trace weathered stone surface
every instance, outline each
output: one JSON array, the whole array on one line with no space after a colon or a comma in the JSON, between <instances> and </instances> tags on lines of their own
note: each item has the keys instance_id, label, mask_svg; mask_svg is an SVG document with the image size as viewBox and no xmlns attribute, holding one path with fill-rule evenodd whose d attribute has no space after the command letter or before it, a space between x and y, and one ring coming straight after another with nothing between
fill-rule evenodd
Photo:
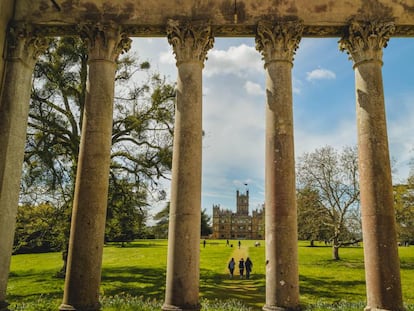
<instances>
[{"instance_id":1,"label":"weathered stone surface","mask_svg":"<svg viewBox=\"0 0 414 311\"><path fill-rule=\"evenodd\" d=\"M54 0L16 0L16 20L23 20L45 25L75 25L85 20L106 21L112 20L121 24L138 26L133 32L137 35L164 35L166 20L171 19L209 20L216 35L244 35L255 36L254 27L258 21L264 18L271 20L279 20L283 18L293 18L303 20L305 26L303 36L337 36L350 19L370 19L374 18L393 21L400 30L412 34L414 29L414 4L409 0L358 0L350 1L302 0L281 1L275 0L237 0L235 6L234 1L212 0L160 0L156 1L138 0ZM237 26L234 21L237 14Z\"/></svg>"},{"instance_id":2,"label":"weathered stone surface","mask_svg":"<svg viewBox=\"0 0 414 311\"><path fill-rule=\"evenodd\" d=\"M13 243L21 176L26 138L26 133L33 68L35 64L36 57L40 51L46 47L47 42L44 38L40 38L23 24L12 27L8 36L7 53L5 65L5 73L4 88L0 98L0 303L4 302L6 294L6 289Z\"/></svg>"},{"instance_id":3,"label":"weathered stone surface","mask_svg":"<svg viewBox=\"0 0 414 311\"><path fill-rule=\"evenodd\" d=\"M71 34L82 35L90 44L90 92L88 98L77 181L68 270L64 300L60 310L99 309L98 295L105 216L113 88L114 62L119 53L129 44L128 36L167 36L177 57L178 76L168 259L165 310L198 310L200 209L201 199L201 91L203 62L215 36L257 36L257 46L264 56L267 77L266 184L266 212L267 274L270 278L266 285L266 310L294 310L299 305L296 239L296 222L291 71L294 53L301 37L317 37L342 36L341 49L348 51L354 62L356 85L362 213L366 265L368 310L402 310L398 255L396 244L391 181L381 73L382 50L391 36L414 36L414 4L412 0L355 0L351 1L305 0L158 0L0 0L0 74L2 78L0 112L0 239L0 277L0 306L5 305L4 301L17 200L19 167L22 158L32 67L34 63L30 56L32 44L23 46L9 40L7 47L20 52L5 62L5 33L18 34L16 38L28 38L9 27L17 23L25 24L33 31L42 30L42 36ZM287 27L300 20L301 26ZM35 45L40 41L28 41Z\"/></svg>"},{"instance_id":4,"label":"weathered stone surface","mask_svg":"<svg viewBox=\"0 0 414 311\"><path fill-rule=\"evenodd\" d=\"M108 191L111 143L114 84L117 57L124 49L129 47L129 39L126 39L119 27L112 27L111 25L92 24L82 28L82 34L88 37L89 61L89 85L86 99L75 189L66 276L63 302L59 310L68 310L72 307L77 310L100 310L99 289L101 277L101 270Z\"/></svg>"},{"instance_id":5,"label":"weathered stone surface","mask_svg":"<svg viewBox=\"0 0 414 311\"><path fill-rule=\"evenodd\" d=\"M168 255L165 302L162 310L199 310L199 269L200 235L202 147L202 71L207 51L212 47L214 41L209 24L196 25L171 21L167 29L169 42L172 46L176 56L178 73L176 107L175 118L173 155L168 244Z\"/></svg>"},{"instance_id":6,"label":"weathered stone surface","mask_svg":"<svg viewBox=\"0 0 414 311\"><path fill-rule=\"evenodd\" d=\"M293 310L299 308L299 285L298 266L296 192L295 177L292 90L292 67L294 54L299 44L303 29L302 23L297 21L289 21L278 23L260 22L257 29L256 47L262 54L264 59L266 72L266 94L267 102L266 109L265 194L266 268L266 303L263 310Z\"/></svg>"},{"instance_id":7,"label":"weathered stone surface","mask_svg":"<svg viewBox=\"0 0 414 311\"><path fill-rule=\"evenodd\" d=\"M0 2L0 52L3 57L0 57L0 77L3 77L4 59L4 55L2 52L4 49L5 44L6 40L7 26L8 23L11 19L13 15L13 9L14 5L13 4L14 0L3 0L1 1ZM1 86L0 89L1 91Z\"/></svg>"},{"instance_id":8,"label":"weathered stone surface","mask_svg":"<svg viewBox=\"0 0 414 311\"><path fill-rule=\"evenodd\" d=\"M367 310L385 310L400 311L404 310L402 299L398 250L396 238L395 217L393 206L393 193L386 122L382 73L382 50L386 45L390 36L394 30L393 24L371 21L363 23L354 22L350 25L348 34L340 40L340 48L347 51L351 56L354 62L356 93L356 107L357 115L359 164L361 207L362 224L364 244L364 254L367 295Z\"/></svg>"}]
</instances>

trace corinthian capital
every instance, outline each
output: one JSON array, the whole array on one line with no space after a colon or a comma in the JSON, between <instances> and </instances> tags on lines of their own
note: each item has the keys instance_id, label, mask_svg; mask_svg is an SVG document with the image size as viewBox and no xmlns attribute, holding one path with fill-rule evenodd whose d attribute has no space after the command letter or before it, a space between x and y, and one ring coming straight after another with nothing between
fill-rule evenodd
<instances>
[{"instance_id":1,"label":"corinthian capital","mask_svg":"<svg viewBox=\"0 0 414 311\"><path fill-rule=\"evenodd\" d=\"M15 24L9 27L9 31L7 37L7 60L15 60L19 59L27 65L32 67L34 66L39 55L45 51L49 44L49 39L48 39L37 33L37 32L31 25L23 24Z\"/></svg>"},{"instance_id":2,"label":"corinthian capital","mask_svg":"<svg viewBox=\"0 0 414 311\"><path fill-rule=\"evenodd\" d=\"M265 21L260 21L257 26L256 43L256 48L263 56L265 62L265 66L269 63L275 61L287 61L293 63L294 54L299 45L299 44L303 30L303 23L299 21L289 21L273 23Z\"/></svg>"},{"instance_id":3,"label":"corinthian capital","mask_svg":"<svg viewBox=\"0 0 414 311\"><path fill-rule=\"evenodd\" d=\"M341 51L345 51L350 55L354 62L355 66L362 62L373 61L378 61L382 63L382 49L386 47L391 35L395 32L395 26L393 22L381 22L377 21L363 22L352 21L346 34L339 40L339 48Z\"/></svg>"},{"instance_id":4,"label":"corinthian capital","mask_svg":"<svg viewBox=\"0 0 414 311\"><path fill-rule=\"evenodd\" d=\"M212 48L214 43L214 37L213 37L210 25L206 23L196 24L188 22L182 22L175 20L169 20L167 26L167 36L168 42L172 45L175 56L176 54L177 65L183 62L196 61L204 63L208 50Z\"/></svg>"},{"instance_id":5,"label":"corinthian capital","mask_svg":"<svg viewBox=\"0 0 414 311\"><path fill-rule=\"evenodd\" d=\"M119 55L129 50L131 46L131 40L126 33L122 31L121 27L111 23L109 24L91 23L89 24L84 24L80 25L80 31L82 38L86 41L88 48L90 60L107 60L115 62Z\"/></svg>"}]
</instances>

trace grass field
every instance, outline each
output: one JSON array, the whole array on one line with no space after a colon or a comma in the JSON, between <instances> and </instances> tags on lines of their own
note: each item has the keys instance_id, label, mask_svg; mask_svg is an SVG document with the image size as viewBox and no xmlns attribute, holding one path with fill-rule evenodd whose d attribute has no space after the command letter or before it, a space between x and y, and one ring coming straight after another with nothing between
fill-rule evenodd
<instances>
[{"instance_id":1,"label":"grass field","mask_svg":"<svg viewBox=\"0 0 414 311\"><path fill-rule=\"evenodd\" d=\"M242 241L241 249L227 247L224 240L208 240L205 248L200 247L200 293L204 310L241 310L243 305L252 310L260 310L265 301L264 246L254 247L254 241ZM144 240L134 242L123 248L116 245L106 245L104 252L101 291L104 310L147 310L136 305L145 300L149 310L157 309L162 304L165 288L165 280L167 240ZM307 310L362 310L365 305L365 290L363 256L363 251L361 247L340 248L341 261L331 261L331 248L316 244L319 247L308 247L307 242L299 242L299 265L301 302ZM8 298L13 310L56 310L61 301L63 293L63 280L55 277L55 273L59 270L61 263L61 253L48 253L46 254L20 255L13 256L8 287ZM414 247L401 247L399 251L401 262L401 271L404 301L410 310L414 310ZM252 279L240 279L237 271L235 278L230 279L227 270L227 263L232 256L237 261L249 256L254 262ZM229 307L217 307L226 301L231 301ZM132 303L133 307L122 309L121 306Z\"/></svg>"}]
</instances>

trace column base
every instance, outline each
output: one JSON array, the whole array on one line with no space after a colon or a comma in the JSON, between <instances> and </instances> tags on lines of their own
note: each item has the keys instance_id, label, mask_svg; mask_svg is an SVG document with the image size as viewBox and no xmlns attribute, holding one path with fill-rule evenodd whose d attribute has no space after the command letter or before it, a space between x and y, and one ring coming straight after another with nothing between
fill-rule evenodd
<instances>
[{"instance_id":1,"label":"column base","mask_svg":"<svg viewBox=\"0 0 414 311\"><path fill-rule=\"evenodd\" d=\"M262 309L262 310L267 311L299 311L303 309L300 306L296 307L287 307L289 308L283 307L273 306L265 305Z\"/></svg>"},{"instance_id":2,"label":"column base","mask_svg":"<svg viewBox=\"0 0 414 311\"><path fill-rule=\"evenodd\" d=\"M10 304L5 301L0 301L0 311L10 311L8 308L9 305Z\"/></svg>"},{"instance_id":3,"label":"column base","mask_svg":"<svg viewBox=\"0 0 414 311\"><path fill-rule=\"evenodd\" d=\"M405 309L405 308L389 309L385 309L373 307L368 306L364 308L364 311L404 311Z\"/></svg>"},{"instance_id":4,"label":"column base","mask_svg":"<svg viewBox=\"0 0 414 311\"><path fill-rule=\"evenodd\" d=\"M61 304L59 307L59 311L76 311L76 310L73 306L66 304Z\"/></svg>"},{"instance_id":5,"label":"column base","mask_svg":"<svg viewBox=\"0 0 414 311\"><path fill-rule=\"evenodd\" d=\"M199 304L191 306L186 306L182 307L170 305L169 304L165 304L162 306L162 310L165 311L197 311L201 310L201 305Z\"/></svg>"},{"instance_id":6,"label":"column base","mask_svg":"<svg viewBox=\"0 0 414 311\"><path fill-rule=\"evenodd\" d=\"M62 303L59 307L59 311L97 311L101 310L101 304L99 303L93 306L79 307L77 308L71 305Z\"/></svg>"}]
</instances>

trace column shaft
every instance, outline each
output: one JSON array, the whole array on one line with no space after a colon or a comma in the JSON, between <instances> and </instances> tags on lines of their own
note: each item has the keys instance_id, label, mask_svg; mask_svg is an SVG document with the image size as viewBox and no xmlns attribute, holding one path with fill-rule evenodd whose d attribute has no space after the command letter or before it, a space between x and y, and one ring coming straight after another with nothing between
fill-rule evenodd
<instances>
[{"instance_id":1,"label":"column shaft","mask_svg":"<svg viewBox=\"0 0 414 311\"><path fill-rule=\"evenodd\" d=\"M13 244L17 211L25 143L33 69L38 52L46 45L41 44L42 40L35 38L28 28L12 27L9 34L9 47L5 67L5 76L2 96L0 104L0 308L5 307L6 291L11 257Z\"/></svg>"},{"instance_id":2,"label":"column shaft","mask_svg":"<svg viewBox=\"0 0 414 311\"><path fill-rule=\"evenodd\" d=\"M87 38L89 45L89 81L84 112L74 199L66 276L63 302L59 310L100 310L99 292L106 214L109 178L112 124L115 73L116 67L117 48L120 40L118 30L102 28L98 26L89 25L84 31L92 37Z\"/></svg>"},{"instance_id":3,"label":"column shaft","mask_svg":"<svg viewBox=\"0 0 414 311\"><path fill-rule=\"evenodd\" d=\"M299 286L297 240L297 222L296 199L293 123L292 94L292 82L291 71L294 53L299 43L302 27L299 22L288 22L274 25L259 23L256 41L256 47L264 56L266 72L266 92L267 96L266 115L265 192L266 268L266 303L263 310L294 310L299 309Z\"/></svg>"},{"instance_id":4,"label":"column shaft","mask_svg":"<svg viewBox=\"0 0 414 311\"><path fill-rule=\"evenodd\" d=\"M162 310L199 310L199 262L201 215L201 188L202 166L202 75L203 63L208 49L212 47L213 41L210 31L210 27L202 25L197 27L175 21L169 21L167 30L169 43L173 46L176 55L178 72L173 155L170 208L167 271L165 301Z\"/></svg>"},{"instance_id":5,"label":"column shaft","mask_svg":"<svg viewBox=\"0 0 414 311\"><path fill-rule=\"evenodd\" d=\"M291 64L287 62L277 62L267 66L266 146L265 157L265 206L266 238L266 306L297 307L299 303L299 284L297 250L297 222L295 180L292 101L291 88Z\"/></svg>"},{"instance_id":6,"label":"column shaft","mask_svg":"<svg viewBox=\"0 0 414 311\"><path fill-rule=\"evenodd\" d=\"M386 310L399 311L403 309L398 250L396 236L395 215L393 205L393 193L388 144L386 121L382 75L382 48L386 46L390 34L393 30L393 24L371 22L369 23L352 23L349 30L349 35L341 40L341 49L349 51L354 61L356 92L356 101L360 184L361 206L367 298L367 305L366 310Z\"/></svg>"},{"instance_id":7,"label":"column shaft","mask_svg":"<svg viewBox=\"0 0 414 311\"><path fill-rule=\"evenodd\" d=\"M403 310L398 250L396 238L395 217L393 206L393 193L388 144L382 81L381 63L371 62L358 65L355 69L357 100L357 114L361 205L362 224L364 243L364 252L368 310L382 309L387 310Z\"/></svg>"},{"instance_id":8,"label":"column shaft","mask_svg":"<svg viewBox=\"0 0 414 311\"><path fill-rule=\"evenodd\" d=\"M198 300L199 292L199 256L200 234L201 194L202 142L202 108L201 101L202 97L201 78L202 63L184 63L178 66L177 100L175 118L172 182L171 189L170 216L168 254L168 265L165 305L179 306L185 309L199 309Z\"/></svg>"}]
</instances>

